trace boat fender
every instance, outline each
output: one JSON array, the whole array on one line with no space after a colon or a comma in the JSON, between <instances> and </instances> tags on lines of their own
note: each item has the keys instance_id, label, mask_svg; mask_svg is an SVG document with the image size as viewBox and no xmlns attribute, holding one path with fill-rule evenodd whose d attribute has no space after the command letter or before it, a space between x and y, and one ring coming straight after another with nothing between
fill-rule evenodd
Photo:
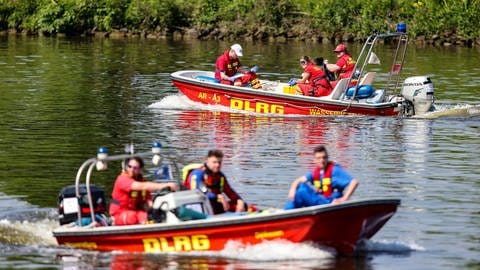
<instances>
[{"instance_id":1,"label":"boat fender","mask_svg":"<svg viewBox=\"0 0 480 270\"><path fill-rule=\"evenodd\" d=\"M211 77L204 75L198 75L194 78L201 81L215 83L219 83L220 81L213 77Z\"/></svg>"},{"instance_id":2,"label":"boat fender","mask_svg":"<svg viewBox=\"0 0 480 270\"><path fill-rule=\"evenodd\" d=\"M370 85L359 85L357 91L355 98L361 99L364 98L368 98L372 96L375 91L375 89ZM355 90L356 86L353 86L349 88L348 89L345 95L346 95L347 98L349 98L353 97Z\"/></svg>"}]
</instances>

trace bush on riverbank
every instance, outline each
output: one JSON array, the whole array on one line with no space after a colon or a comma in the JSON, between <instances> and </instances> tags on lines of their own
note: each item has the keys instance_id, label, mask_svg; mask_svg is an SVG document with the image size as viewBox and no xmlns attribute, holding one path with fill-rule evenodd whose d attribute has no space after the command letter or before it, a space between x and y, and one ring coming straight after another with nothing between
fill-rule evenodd
<instances>
[{"instance_id":1,"label":"bush on riverbank","mask_svg":"<svg viewBox=\"0 0 480 270\"><path fill-rule=\"evenodd\" d=\"M480 0L353 0L349 1L327 0L320 1L316 0L168 0L0 0L0 30L13 29L20 32L49 34L64 33L68 35L87 34L96 31L111 31L118 30L131 33L152 33L167 35L176 32L182 34L186 33L197 38L207 38L228 39L241 36L253 39L290 38L322 40L350 40L363 39L374 31L393 31L396 23L402 21L407 23L409 32L414 38L434 40L441 39L453 42L459 41L473 43L476 37L480 44Z\"/></svg>"}]
</instances>

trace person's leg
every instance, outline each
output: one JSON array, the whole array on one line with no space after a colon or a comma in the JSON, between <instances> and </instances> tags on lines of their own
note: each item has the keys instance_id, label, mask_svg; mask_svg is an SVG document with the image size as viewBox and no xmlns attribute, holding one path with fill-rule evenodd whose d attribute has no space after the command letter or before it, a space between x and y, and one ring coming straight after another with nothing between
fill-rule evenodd
<instances>
[{"instance_id":1,"label":"person's leg","mask_svg":"<svg viewBox=\"0 0 480 270\"><path fill-rule=\"evenodd\" d=\"M321 195L317 193L315 189L310 184L306 183L300 183L298 187L296 192L294 201L288 201L284 207L285 210L294 209L298 208L318 205L327 204L331 202L330 200L326 199Z\"/></svg>"},{"instance_id":2,"label":"person's leg","mask_svg":"<svg viewBox=\"0 0 480 270\"><path fill-rule=\"evenodd\" d=\"M318 86L315 90L315 95L316 97L320 97L329 95L332 91L334 89L328 89L322 86Z\"/></svg>"},{"instance_id":3,"label":"person's leg","mask_svg":"<svg viewBox=\"0 0 480 270\"><path fill-rule=\"evenodd\" d=\"M312 96L312 91L311 93L313 87L309 84L306 84L300 83L298 84L297 85L297 91L296 89L297 94L299 94L307 96Z\"/></svg>"},{"instance_id":4,"label":"person's leg","mask_svg":"<svg viewBox=\"0 0 480 270\"><path fill-rule=\"evenodd\" d=\"M229 80L221 80L220 83L223 84L230 85L234 85L232 84L234 83Z\"/></svg>"},{"instance_id":5,"label":"person's leg","mask_svg":"<svg viewBox=\"0 0 480 270\"><path fill-rule=\"evenodd\" d=\"M124 210L114 216L114 225L130 225L137 224L138 222L136 211L128 210Z\"/></svg>"},{"instance_id":6,"label":"person's leg","mask_svg":"<svg viewBox=\"0 0 480 270\"><path fill-rule=\"evenodd\" d=\"M290 200L288 200L284 207L284 210L289 210L297 208L295 205L295 202Z\"/></svg>"},{"instance_id":7,"label":"person's leg","mask_svg":"<svg viewBox=\"0 0 480 270\"><path fill-rule=\"evenodd\" d=\"M296 190L295 197L293 201L289 200L284 207L285 210L294 209L304 207L309 205L306 205L305 197L309 197L310 189L314 192L308 184L304 183L300 183Z\"/></svg>"},{"instance_id":8,"label":"person's leg","mask_svg":"<svg viewBox=\"0 0 480 270\"><path fill-rule=\"evenodd\" d=\"M299 207L304 207L324 204L328 204L330 202L329 201L319 194L316 191L310 184L306 183L301 183L298 188L297 191L295 198L295 204Z\"/></svg>"},{"instance_id":9,"label":"person's leg","mask_svg":"<svg viewBox=\"0 0 480 270\"><path fill-rule=\"evenodd\" d=\"M136 216L138 225L139 224L146 224L148 220L148 215L146 211L136 211Z\"/></svg>"}]
</instances>

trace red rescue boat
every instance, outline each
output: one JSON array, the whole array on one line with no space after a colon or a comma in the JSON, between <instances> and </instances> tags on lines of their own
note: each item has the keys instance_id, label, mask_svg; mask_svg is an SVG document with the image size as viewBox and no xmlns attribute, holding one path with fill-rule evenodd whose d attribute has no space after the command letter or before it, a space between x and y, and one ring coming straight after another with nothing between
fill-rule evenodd
<instances>
[{"instance_id":1,"label":"red rescue boat","mask_svg":"<svg viewBox=\"0 0 480 270\"><path fill-rule=\"evenodd\" d=\"M106 169L106 162L124 159L132 155L106 156L104 151L100 151L99 157L87 160L78 170L75 186L65 187L59 197L60 223L64 224L52 232L60 245L78 248L104 251L159 252L215 251L223 250L229 240L252 245L268 241L280 239L287 240L295 243L306 242L336 250L340 254L349 254L354 251L359 241L371 238L394 214L401 201L397 199L372 199L351 201L335 205L323 205L292 210L270 209L253 213L213 215L209 201L203 193L197 190L186 190L164 194L155 198L153 207L162 218L155 223L142 225L114 226L108 225L103 216L105 209L103 191L90 183L90 177L94 167L98 169ZM168 155L158 153L154 146L152 153L139 153L134 155L144 157L152 157L153 162L161 160L162 175L168 177L180 172L174 163L169 163ZM80 176L88 168L84 185L80 185Z\"/></svg>"},{"instance_id":2,"label":"red rescue boat","mask_svg":"<svg viewBox=\"0 0 480 270\"><path fill-rule=\"evenodd\" d=\"M171 74L171 79L174 85L186 96L193 101L207 104L224 106L235 110L265 114L294 115L362 115L385 116L404 116L421 115L433 109L434 93L432 82L429 77L423 76L408 77L401 84L400 76L404 61L409 36L403 32L371 35L364 44L355 67L355 78L342 79L336 85L334 89L328 96L320 97L312 97L295 94L295 89L286 83L264 80L260 80L262 89L254 89L249 87L233 86L218 83L213 72L194 70L177 71ZM367 72L367 65L379 61L373 51L375 44L382 39L390 39L396 41L397 45L392 64L385 73L373 72ZM375 78L382 76L381 80L375 81Z\"/></svg>"}]
</instances>

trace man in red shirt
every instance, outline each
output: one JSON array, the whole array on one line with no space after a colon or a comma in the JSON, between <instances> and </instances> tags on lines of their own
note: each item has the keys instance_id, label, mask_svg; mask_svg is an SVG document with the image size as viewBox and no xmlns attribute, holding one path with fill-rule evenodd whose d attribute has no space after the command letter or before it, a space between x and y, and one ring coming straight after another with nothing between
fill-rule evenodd
<instances>
[{"instance_id":1,"label":"man in red shirt","mask_svg":"<svg viewBox=\"0 0 480 270\"><path fill-rule=\"evenodd\" d=\"M144 165L143 160L139 157L133 157L126 160L127 168L116 179L112 193L112 197L109 210L110 214L114 219L114 225L122 225L145 224L147 221L147 209L152 206L151 196L150 192L166 188L170 188L173 192L177 190L177 185L174 183L158 183L146 181L143 177L142 172Z\"/></svg>"},{"instance_id":2,"label":"man in red shirt","mask_svg":"<svg viewBox=\"0 0 480 270\"><path fill-rule=\"evenodd\" d=\"M336 63L334 64L327 64L327 69L332 72L336 73L338 81L339 80L345 78L350 78L353 72L356 62L347 51L347 47L343 44L339 44L335 49L334 51L338 59Z\"/></svg>"},{"instance_id":3,"label":"man in red shirt","mask_svg":"<svg viewBox=\"0 0 480 270\"><path fill-rule=\"evenodd\" d=\"M238 71L241 65L239 58L243 56L243 50L240 44L235 44L230 47L230 49L225 51L223 54L218 57L216 61L215 78L220 81L220 83L226 84L233 85L233 81L231 77L235 75Z\"/></svg>"}]
</instances>

